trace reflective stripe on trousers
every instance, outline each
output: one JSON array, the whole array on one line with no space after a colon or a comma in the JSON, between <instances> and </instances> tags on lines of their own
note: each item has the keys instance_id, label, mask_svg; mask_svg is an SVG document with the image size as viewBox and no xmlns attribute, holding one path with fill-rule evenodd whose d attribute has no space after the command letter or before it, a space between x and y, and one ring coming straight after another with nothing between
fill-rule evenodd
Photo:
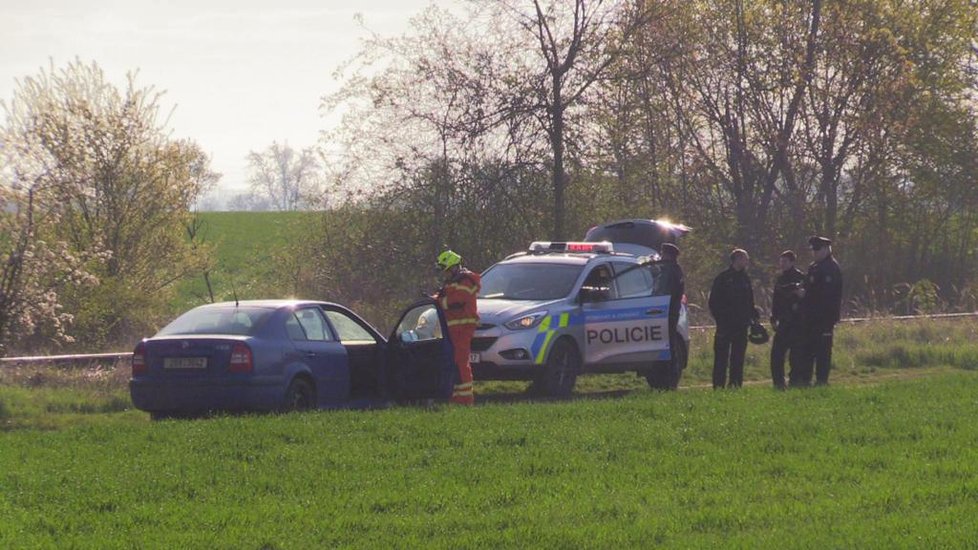
<instances>
[{"instance_id":1,"label":"reflective stripe on trousers","mask_svg":"<svg viewBox=\"0 0 978 550\"><path fill-rule=\"evenodd\" d=\"M451 402L466 405L474 404L473 380L471 366L469 362L472 337L475 331L475 324L449 326L449 334L454 350L454 360L459 372L459 383L454 385Z\"/></svg>"}]
</instances>

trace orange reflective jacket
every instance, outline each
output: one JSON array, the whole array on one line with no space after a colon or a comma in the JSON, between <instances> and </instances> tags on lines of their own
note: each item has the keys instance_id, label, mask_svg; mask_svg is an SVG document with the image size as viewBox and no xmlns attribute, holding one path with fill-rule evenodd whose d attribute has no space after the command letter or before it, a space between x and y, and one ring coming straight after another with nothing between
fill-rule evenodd
<instances>
[{"instance_id":1,"label":"orange reflective jacket","mask_svg":"<svg viewBox=\"0 0 978 550\"><path fill-rule=\"evenodd\" d=\"M477 311L477 295L481 287L481 277L476 273L463 269L459 273L444 285L436 297L445 314L448 327L468 324L477 325L479 319Z\"/></svg>"}]
</instances>

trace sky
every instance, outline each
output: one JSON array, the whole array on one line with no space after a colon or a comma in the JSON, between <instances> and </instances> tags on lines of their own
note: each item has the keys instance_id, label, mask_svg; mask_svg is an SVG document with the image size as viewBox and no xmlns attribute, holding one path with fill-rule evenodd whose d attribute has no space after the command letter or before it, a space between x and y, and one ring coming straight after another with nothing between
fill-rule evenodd
<instances>
[{"instance_id":1,"label":"sky","mask_svg":"<svg viewBox=\"0 0 978 550\"><path fill-rule=\"evenodd\" d=\"M96 61L110 80L122 87L127 72L138 70L137 85L164 91L161 113L174 109L168 125L174 138L191 138L212 156L212 169L223 174L220 185L224 197L247 190L247 152L263 150L275 141L300 149L316 145L320 132L337 121L323 119L319 108L322 98L340 87L332 75L337 67L360 50L361 40L373 32L386 36L407 33L410 20L433 0L194 0L0 0L0 99L11 99L18 79L38 74L52 59L57 69L77 58L84 62ZM356 13L362 16L362 25L356 21Z\"/></svg>"}]
</instances>

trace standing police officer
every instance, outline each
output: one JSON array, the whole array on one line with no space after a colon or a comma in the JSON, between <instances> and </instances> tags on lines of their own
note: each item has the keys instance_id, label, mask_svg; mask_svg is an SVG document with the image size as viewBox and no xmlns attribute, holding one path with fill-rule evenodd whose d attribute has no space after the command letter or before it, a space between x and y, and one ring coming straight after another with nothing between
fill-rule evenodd
<instances>
[{"instance_id":1,"label":"standing police officer","mask_svg":"<svg viewBox=\"0 0 978 550\"><path fill-rule=\"evenodd\" d=\"M665 243L661 246L660 259L656 264L660 270L656 279L654 295L670 295L670 302L668 316L668 325L670 350L675 350L677 345L681 345L681 339L678 335L677 327L681 308L682 300L685 293L685 280L683 271L678 262L680 251L678 247L671 243ZM669 383L671 389L677 389L683 365L674 352L672 358L673 367L672 378Z\"/></svg>"},{"instance_id":2,"label":"standing police officer","mask_svg":"<svg viewBox=\"0 0 978 550\"><path fill-rule=\"evenodd\" d=\"M816 385L828 385L834 325L840 320L843 282L839 265L832 255L831 239L814 235L809 241L814 261L809 266L803 289L800 293L802 297L801 307L804 325L804 355L801 366L801 376L797 384L807 386L811 384L813 364L815 368Z\"/></svg>"},{"instance_id":3,"label":"standing police officer","mask_svg":"<svg viewBox=\"0 0 978 550\"><path fill-rule=\"evenodd\" d=\"M779 257L778 264L781 272L775 282L771 315L771 323L775 332L770 356L772 381L775 388L781 390L785 389L784 365L786 356L790 352L790 361L791 369L789 377L792 381L800 375L798 365L801 352L799 348L800 334L800 316L799 307L801 299L797 290L803 287L805 275L795 267L796 255L792 250L785 250Z\"/></svg>"},{"instance_id":4,"label":"standing police officer","mask_svg":"<svg viewBox=\"0 0 978 550\"><path fill-rule=\"evenodd\" d=\"M718 275L713 282L709 299L709 309L716 322L716 330L714 342L714 352L713 385L714 389L722 388L726 385L728 365L729 367L729 387L736 388L742 386L744 361L747 344L748 328L757 315L755 310L751 280L746 272L750 257L744 249L734 249L730 255L730 267Z\"/></svg>"}]
</instances>

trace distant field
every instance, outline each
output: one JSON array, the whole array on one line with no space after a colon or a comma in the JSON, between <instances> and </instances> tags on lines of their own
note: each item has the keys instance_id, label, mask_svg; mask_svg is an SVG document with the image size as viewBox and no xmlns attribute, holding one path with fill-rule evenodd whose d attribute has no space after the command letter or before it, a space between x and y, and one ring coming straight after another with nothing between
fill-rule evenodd
<instances>
[{"instance_id":1,"label":"distant field","mask_svg":"<svg viewBox=\"0 0 978 550\"><path fill-rule=\"evenodd\" d=\"M285 290L272 270L279 255L285 253L290 240L298 236L314 231L323 213L318 212L205 212L200 214L204 224L202 231L206 241L214 246L216 265L211 277L216 300L231 299L235 290L240 298L261 298L281 296ZM178 288L178 297L174 306L176 311L180 312L188 307L209 301L206 285L202 276L182 283Z\"/></svg>"}]
</instances>

